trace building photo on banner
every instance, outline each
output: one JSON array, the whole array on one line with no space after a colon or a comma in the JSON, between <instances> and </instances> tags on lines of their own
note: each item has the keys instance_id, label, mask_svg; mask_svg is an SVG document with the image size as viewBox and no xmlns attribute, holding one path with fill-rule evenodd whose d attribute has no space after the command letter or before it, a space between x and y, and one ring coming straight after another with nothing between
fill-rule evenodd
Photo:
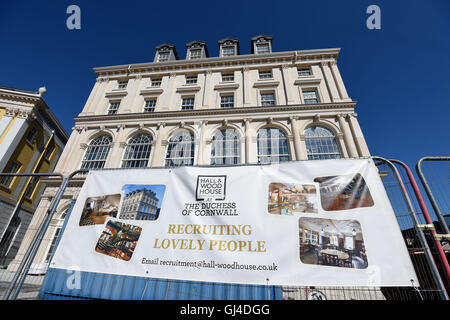
<instances>
[{"instance_id":1,"label":"building photo on banner","mask_svg":"<svg viewBox=\"0 0 450 320\"><path fill-rule=\"evenodd\" d=\"M418 281L377 169L371 159L341 159L285 163L273 165L224 167L192 167L165 169L90 172L76 202L50 267L68 270L74 265L80 271L144 277L231 283L286 285L351 286L410 286L411 280ZM94 222L87 224L80 224L87 219Z\"/></svg>"}]
</instances>

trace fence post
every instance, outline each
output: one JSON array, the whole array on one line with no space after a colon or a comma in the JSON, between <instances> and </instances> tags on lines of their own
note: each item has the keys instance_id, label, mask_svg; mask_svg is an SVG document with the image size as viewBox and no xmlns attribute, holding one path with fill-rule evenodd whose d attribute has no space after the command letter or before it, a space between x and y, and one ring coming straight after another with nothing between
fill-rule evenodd
<instances>
[{"instance_id":1,"label":"fence post","mask_svg":"<svg viewBox=\"0 0 450 320\"><path fill-rule=\"evenodd\" d=\"M450 161L450 157L424 157L420 159L416 165L416 171L421 181L427 195L439 221L442 226L444 233L449 234L449 228L445 220L442 215L441 211L429 187L428 183L423 174L421 167L422 162L425 161Z\"/></svg>"},{"instance_id":2,"label":"fence post","mask_svg":"<svg viewBox=\"0 0 450 320\"><path fill-rule=\"evenodd\" d=\"M20 291L23 284L40 245L47 229L52 219L61 198L64 193L70 179L75 175L81 172L86 172L89 170L78 170L71 173L67 178L63 178L63 181L55 197L49 207L47 211L47 215L44 219L39 228L36 234L27 250L26 254L20 264L18 269L5 294L3 298L4 300L8 300L12 293L12 300L16 299ZM14 290L14 288L17 282L18 282L17 286Z\"/></svg>"},{"instance_id":3,"label":"fence post","mask_svg":"<svg viewBox=\"0 0 450 320\"><path fill-rule=\"evenodd\" d=\"M28 257L31 251L31 248L35 245L36 235L32 240L29 247L28 248L25 255L20 264L6 293L5 294L3 299L6 300L10 293L19 276ZM44 176L48 177L53 176L59 176L62 180L63 182L64 178L63 175L59 173L17 173L13 174L5 173L1 173L0 176L40 176L38 177ZM45 217L44 220L38 228L37 233L39 233L42 227L45 220ZM13 214L15 214L17 206L14 210ZM53 202L50 204L50 208L52 206Z\"/></svg>"},{"instance_id":4,"label":"fence post","mask_svg":"<svg viewBox=\"0 0 450 320\"><path fill-rule=\"evenodd\" d=\"M425 219L428 224L433 224L432 220L429 214L424 201L422 197L419 189L416 183L412 173L408 166L402 162L397 160L389 160L400 165L404 168L407 174L412 186L414 192L419 203L419 205L424 215ZM447 282L450 278L450 269L447 258L444 252L441 243L434 237L436 232L433 228L431 231L435 245L439 255L440 260L445 271L447 278Z\"/></svg>"},{"instance_id":5,"label":"fence post","mask_svg":"<svg viewBox=\"0 0 450 320\"><path fill-rule=\"evenodd\" d=\"M419 223L413 207L408 195L407 191L397 169L389 160L379 157L374 156L372 159L381 161L387 164L392 170L396 178L397 182L400 186L401 191L411 217L415 224L415 229L418 235L419 240L421 244L424 249L425 256L427 260L431 270L433 278L440 291L441 298L444 300L448 300L449 298L444 284L439 273L431 252L428 245L425 237L422 231L417 227Z\"/></svg>"}]
</instances>

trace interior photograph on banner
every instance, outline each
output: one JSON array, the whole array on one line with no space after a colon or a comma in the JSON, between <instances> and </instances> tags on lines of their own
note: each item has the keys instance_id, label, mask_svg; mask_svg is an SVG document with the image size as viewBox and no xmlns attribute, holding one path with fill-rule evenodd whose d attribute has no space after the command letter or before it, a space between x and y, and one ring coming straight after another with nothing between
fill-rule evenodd
<instances>
[{"instance_id":1,"label":"interior photograph on banner","mask_svg":"<svg viewBox=\"0 0 450 320\"><path fill-rule=\"evenodd\" d=\"M128 184L123 186L122 190L124 195L119 216L120 219L143 220L157 220L159 216L164 195L166 189L165 185L144 185Z\"/></svg>"},{"instance_id":2,"label":"interior photograph on banner","mask_svg":"<svg viewBox=\"0 0 450 320\"><path fill-rule=\"evenodd\" d=\"M365 207L370 207L374 205L374 203L368 187L363 177L358 173L353 175L328 176L315 178L314 181L319 183L321 203L323 209L327 211L342 210Z\"/></svg>"},{"instance_id":3,"label":"interior photograph on banner","mask_svg":"<svg viewBox=\"0 0 450 320\"><path fill-rule=\"evenodd\" d=\"M363 237L360 223L355 220L337 220L316 218L300 217L299 222L300 254L300 259L302 263L307 264L349 268L364 269L368 266Z\"/></svg>"},{"instance_id":4,"label":"interior photograph on banner","mask_svg":"<svg viewBox=\"0 0 450 320\"><path fill-rule=\"evenodd\" d=\"M110 195L107 195L87 198L85 202L79 223L79 226L86 226L93 225L104 224L108 216L115 217L117 216L121 195L119 194L114 194Z\"/></svg>"},{"instance_id":5,"label":"interior photograph on banner","mask_svg":"<svg viewBox=\"0 0 450 320\"><path fill-rule=\"evenodd\" d=\"M316 186L311 184L298 184L276 183L270 183L268 197L268 212L272 214L283 215L293 215L293 213L318 213L318 200Z\"/></svg>"},{"instance_id":6,"label":"interior photograph on banner","mask_svg":"<svg viewBox=\"0 0 450 320\"><path fill-rule=\"evenodd\" d=\"M133 254L139 238L143 229L140 227L115 221L108 221L96 245L95 250L96 252L126 261L130 260Z\"/></svg>"}]
</instances>

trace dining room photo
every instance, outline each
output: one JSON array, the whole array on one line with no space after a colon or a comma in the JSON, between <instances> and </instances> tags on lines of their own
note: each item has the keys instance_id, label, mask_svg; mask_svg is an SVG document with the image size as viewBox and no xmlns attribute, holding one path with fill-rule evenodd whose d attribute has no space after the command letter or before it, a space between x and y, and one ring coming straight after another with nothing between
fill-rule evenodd
<instances>
[{"instance_id":1,"label":"dining room photo","mask_svg":"<svg viewBox=\"0 0 450 320\"><path fill-rule=\"evenodd\" d=\"M295 213L318 213L318 197L316 187L314 184L279 183L273 182L269 184L268 203L268 212L272 214L283 215L292 215Z\"/></svg>"},{"instance_id":2,"label":"dining room photo","mask_svg":"<svg viewBox=\"0 0 450 320\"><path fill-rule=\"evenodd\" d=\"M360 223L355 220L345 220L329 219L302 217L299 220L299 229L300 259L302 263L307 264L347 268L366 269L368 265L365 246Z\"/></svg>"}]
</instances>

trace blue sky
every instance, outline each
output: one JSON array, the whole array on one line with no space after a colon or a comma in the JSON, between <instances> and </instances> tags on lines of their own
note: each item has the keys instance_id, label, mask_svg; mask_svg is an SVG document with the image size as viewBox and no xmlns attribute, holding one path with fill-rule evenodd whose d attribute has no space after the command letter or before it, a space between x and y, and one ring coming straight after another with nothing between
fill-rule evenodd
<instances>
[{"instance_id":1,"label":"blue sky","mask_svg":"<svg viewBox=\"0 0 450 320\"><path fill-rule=\"evenodd\" d=\"M141 189L151 190L151 191L155 192L156 196L159 200L157 207L161 208L162 203L166 187L164 186L166 185L143 185L129 184L125 184L122 189L124 190L124 195L128 194L130 192Z\"/></svg>"},{"instance_id":2,"label":"blue sky","mask_svg":"<svg viewBox=\"0 0 450 320\"><path fill-rule=\"evenodd\" d=\"M405 162L413 169L416 162L423 156L448 154L449 140L448 120L450 115L448 97L450 86L450 0L379 1L375 0L319 1L235 1L74 1L17 1L3 2L0 6L0 85L33 90L45 84L47 91L44 98L69 134L74 123L73 117L80 113L95 81L93 67L153 61L155 46L164 43L175 44L181 59L185 57L185 43L194 40L206 40L210 56L218 56L217 41L225 37L235 37L240 39L241 54L250 53L250 38L262 34L273 35L273 51L287 51L300 49L341 48L338 64L350 97L357 102L358 118L372 155L399 159ZM81 9L81 30L67 30L66 25L66 7L76 3ZM376 3L381 9L381 30L366 29L366 7Z\"/></svg>"}]
</instances>

